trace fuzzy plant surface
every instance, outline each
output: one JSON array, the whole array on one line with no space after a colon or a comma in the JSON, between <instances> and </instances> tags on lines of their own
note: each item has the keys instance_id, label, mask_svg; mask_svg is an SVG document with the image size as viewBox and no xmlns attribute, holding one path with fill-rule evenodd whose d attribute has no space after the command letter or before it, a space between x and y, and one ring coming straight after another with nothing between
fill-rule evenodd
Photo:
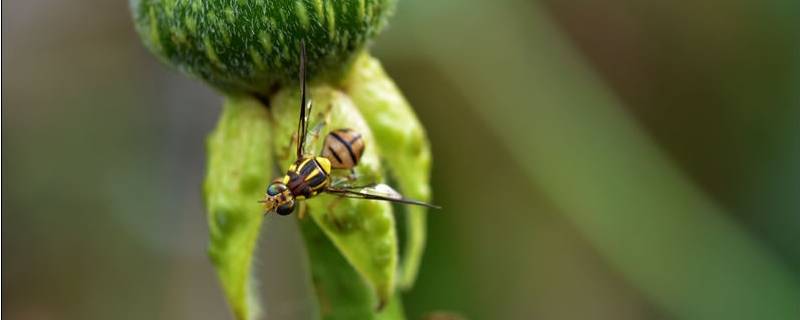
<instances>
[{"instance_id":1,"label":"fuzzy plant surface","mask_svg":"<svg viewBox=\"0 0 800 320\"><path fill-rule=\"evenodd\" d=\"M228 93L254 93L264 96L271 94L276 86L293 83L297 80L299 41L305 41L308 51L308 71L311 76L323 76L334 80L349 69L349 64L357 52L384 27L395 6L395 0L346 0L342 1L322 0L130 0L137 30L146 46L163 61Z\"/></svg>"},{"instance_id":2,"label":"fuzzy plant surface","mask_svg":"<svg viewBox=\"0 0 800 320\"><path fill-rule=\"evenodd\" d=\"M377 60L366 52L365 46L384 26L395 5L395 0L304 0L292 1L238 0L132 0L131 5L136 27L145 45L164 62L216 88L226 97L221 117L207 141L207 172L203 190L210 233L209 254L235 319L256 319L261 305L251 277L255 246L262 227L271 219L291 219L275 215L263 216L263 209L256 201L263 199L266 187L273 178L283 175L294 159L295 141L300 102L298 76L300 42L304 42L308 52L310 96L312 103L306 149L309 154L320 154L325 135L333 129L350 128L362 133L366 148L355 172L353 184L390 183L406 197L426 201L430 199L429 176L431 161L430 147L424 130L411 107ZM396 291L411 288L418 271L425 243L426 211L421 207L397 207L385 202L343 198L322 194L302 202L297 211L305 216L298 225L311 263L309 278L315 289L319 317L323 319L403 319L402 302ZM404 244L398 240L398 216L405 225ZM333 170L333 181L345 179L351 172Z\"/></svg>"}]
</instances>

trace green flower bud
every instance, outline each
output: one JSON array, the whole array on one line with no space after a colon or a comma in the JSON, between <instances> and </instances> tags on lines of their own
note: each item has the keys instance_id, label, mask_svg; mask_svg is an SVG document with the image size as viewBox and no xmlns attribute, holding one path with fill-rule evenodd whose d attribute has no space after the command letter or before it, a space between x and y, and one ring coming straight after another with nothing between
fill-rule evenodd
<instances>
[{"instance_id":1,"label":"green flower bud","mask_svg":"<svg viewBox=\"0 0 800 320\"><path fill-rule=\"evenodd\" d=\"M248 93L268 96L275 86L296 82L299 63L298 56L300 41L305 41L308 52L309 75L336 78L344 72L355 54L382 29L395 7L395 0L156 0L130 0L137 30L147 47L165 62L226 92Z\"/></svg>"},{"instance_id":2,"label":"green flower bud","mask_svg":"<svg viewBox=\"0 0 800 320\"><path fill-rule=\"evenodd\" d=\"M377 301L373 308L385 305L389 300L394 292L398 259L398 247L394 216L391 204L386 202L342 198L324 193L304 202L311 220L303 223L316 223L333 244L374 291ZM306 151L310 154L321 154L325 133L331 130L341 128L350 128L360 133L367 145L358 164L354 169L358 178L353 185L384 182L384 173L379 156L381 151L377 144L371 130L352 101L345 93L324 85L312 87L311 93L313 108L309 118L309 128L320 128L320 134L316 136L311 132L306 143ZM299 101L297 90L289 89L281 91L273 97L270 111L276 121L273 127L274 149L280 166L285 169L296 160L294 152L295 144L293 137L295 135ZM344 179L350 172L345 170L334 170L331 174L334 180ZM312 265L326 264L326 261L312 261Z\"/></svg>"},{"instance_id":3,"label":"green flower bud","mask_svg":"<svg viewBox=\"0 0 800 320\"><path fill-rule=\"evenodd\" d=\"M208 141L209 157L205 191L211 237L209 251L236 319L253 319L258 307L250 282L250 266L259 228L262 224L262 207L255 202L263 197L263 188L275 177L281 176L296 159L296 135L300 97L296 86L286 86L269 97L270 107L249 96L228 96L221 119ZM407 289L412 285L418 269L425 242L425 208L404 205L405 234L404 253L401 260L393 205L388 202L343 198L323 193L300 202L296 212L306 216L300 223L309 253L312 274L323 319L354 318L372 318L401 319L402 311L395 288ZM356 181L344 181L351 173L346 170L331 171L332 180L354 185L392 182L405 196L424 201L430 199L429 172L431 159L430 148L424 130L403 96L375 59L364 53L353 64L343 82L344 90L325 83L315 83L309 90L312 106L305 152L320 155L326 133L336 129L349 128L360 133L366 146L358 164L354 168ZM269 219L282 219L278 215Z\"/></svg>"},{"instance_id":4,"label":"green flower bud","mask_svg":"<svg viewBox=\"0 0 800 320\"><path fill-rule=\"evenodd\" d=\"M348 94L358 108L375 136L375 143L381 150L381 156L398 189L404 196L423 201L429 201L431 194L429 185L431 161L430 146L424 129L407 101L395 84L387 75L378 60L365 53L356 60L351 71L345 79L348 89ZM407 205L404 209L405 223L405 241L398 283L403 290L413 286L424 251L426 236L426 208Z\"/></svg>"}]
</instances>

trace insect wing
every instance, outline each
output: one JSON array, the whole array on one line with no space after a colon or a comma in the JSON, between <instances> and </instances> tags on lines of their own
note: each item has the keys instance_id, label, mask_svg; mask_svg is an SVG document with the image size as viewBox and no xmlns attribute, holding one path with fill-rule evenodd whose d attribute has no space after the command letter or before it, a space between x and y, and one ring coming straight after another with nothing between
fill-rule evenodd
<instances>
[{"instance_id":1,"label":"insect wing","mask_svg":"<svg viewBox=\"0 0 800 320\"><path fill-rule=\"evenodd\" d=\"M386 184L378 184L362 188L362 193L389 198L396 199L403 199L402 195L397 191L388 185Z\"/></svg>"},{"instance_id":2,"label":"insect wing","mask_svg":"<svg viewBox=\"0 0 800 320\"><path fill-rule=\"evenodd\" d=\"M379 184L365 187L330 187L326 189L326 192L334 194L341 197L350 198L354 198L385 201L403 204L416 205L437 209L441 209L441 207L423 202L404 198L401 194L391 187L385 184Z\"/></svg>"},{"instance_id":3,"label":"insect wing","mask_svg":"<svg viewBox=\"0 0 800 320\"><path fill-rule=\"evenodd\" d=\"M301 93L300 114L298 122L297 135L297 148L296 153L297 159L301 159L304 154L304 146L308 128L308 114L310 113L311 105L310 101L307 100L307 96L306 73L307 63L306 50L304 41L301 41L300 64L300 73L299 77L301 86Z\"/></svg>"}]
</instances>

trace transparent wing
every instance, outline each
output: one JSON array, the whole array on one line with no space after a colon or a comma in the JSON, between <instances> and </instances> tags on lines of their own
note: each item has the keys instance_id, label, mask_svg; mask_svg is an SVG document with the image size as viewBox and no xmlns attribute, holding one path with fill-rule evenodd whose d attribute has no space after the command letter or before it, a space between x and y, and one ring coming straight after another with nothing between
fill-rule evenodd
<instances>
[{"instance_id":1,"label":"transparent wing","mask_svg":"<svg viewBox=\"0 0 800 320\"><path fill-rule=\"evenodd\" d=\"M385 201L396 203L412 205L417 205L435 209L441 209L441 207L431 204L415 200L404 198L401 194L391 187L385 184L371 184L373 185L361 186L349 186L329 187L324 191L341 197L350 198L354 198Z\"/></svg>"},{"instance_id":2,"label":"transparent wing","mask_svg":"<svg viewBox=\"0 0 800 320\"><path fill-rule=\"evenodd\" d=\"M304 146L308 129L308 115L311 111L311 103L307 99L306 76L306 67L307 63L306 50L304 41L301 41L300 60L300 70L299 75L301 87L301 93L300 114L298 122L297 135L297 149L296 151L297 159L303 158L304 152Z\"/></svg>"}]
</instances>

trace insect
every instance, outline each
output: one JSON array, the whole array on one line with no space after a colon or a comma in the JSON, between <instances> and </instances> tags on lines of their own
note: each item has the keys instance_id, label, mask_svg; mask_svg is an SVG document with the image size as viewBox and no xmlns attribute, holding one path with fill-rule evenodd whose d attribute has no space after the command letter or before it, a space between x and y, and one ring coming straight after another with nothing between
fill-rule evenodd
<instances>
[{"instance_id":1,"label":"insect","mask_svg":"<svg viewBox=\"0 0 800 320\"><path fill-rule=\"evenodd\" d=\"M357 164L364 149L364 143L360 134L350 129L341 129L330 132L326 137L326 142L321 156L315 156L304 154L305 139L308 132L308 116L312 104L307 100L306 85L306 58L305 45L301 41L300 72L301 94L300 115L298 123L296 138L296 161L288 169L286 175L273 181L267 188L265 198L259 202L263 204L266 213L274 212L280 215L288 215L293 212L298 201L311 198L321 193L329 193L345 198L354 198L387 201L400 204L417 205L433 208L440 207L423 202L405 198L389 186L384 184L375 184L363 186L332 186L331 172L333 168L350 169Z\"/></svg>"}]
</instances>

